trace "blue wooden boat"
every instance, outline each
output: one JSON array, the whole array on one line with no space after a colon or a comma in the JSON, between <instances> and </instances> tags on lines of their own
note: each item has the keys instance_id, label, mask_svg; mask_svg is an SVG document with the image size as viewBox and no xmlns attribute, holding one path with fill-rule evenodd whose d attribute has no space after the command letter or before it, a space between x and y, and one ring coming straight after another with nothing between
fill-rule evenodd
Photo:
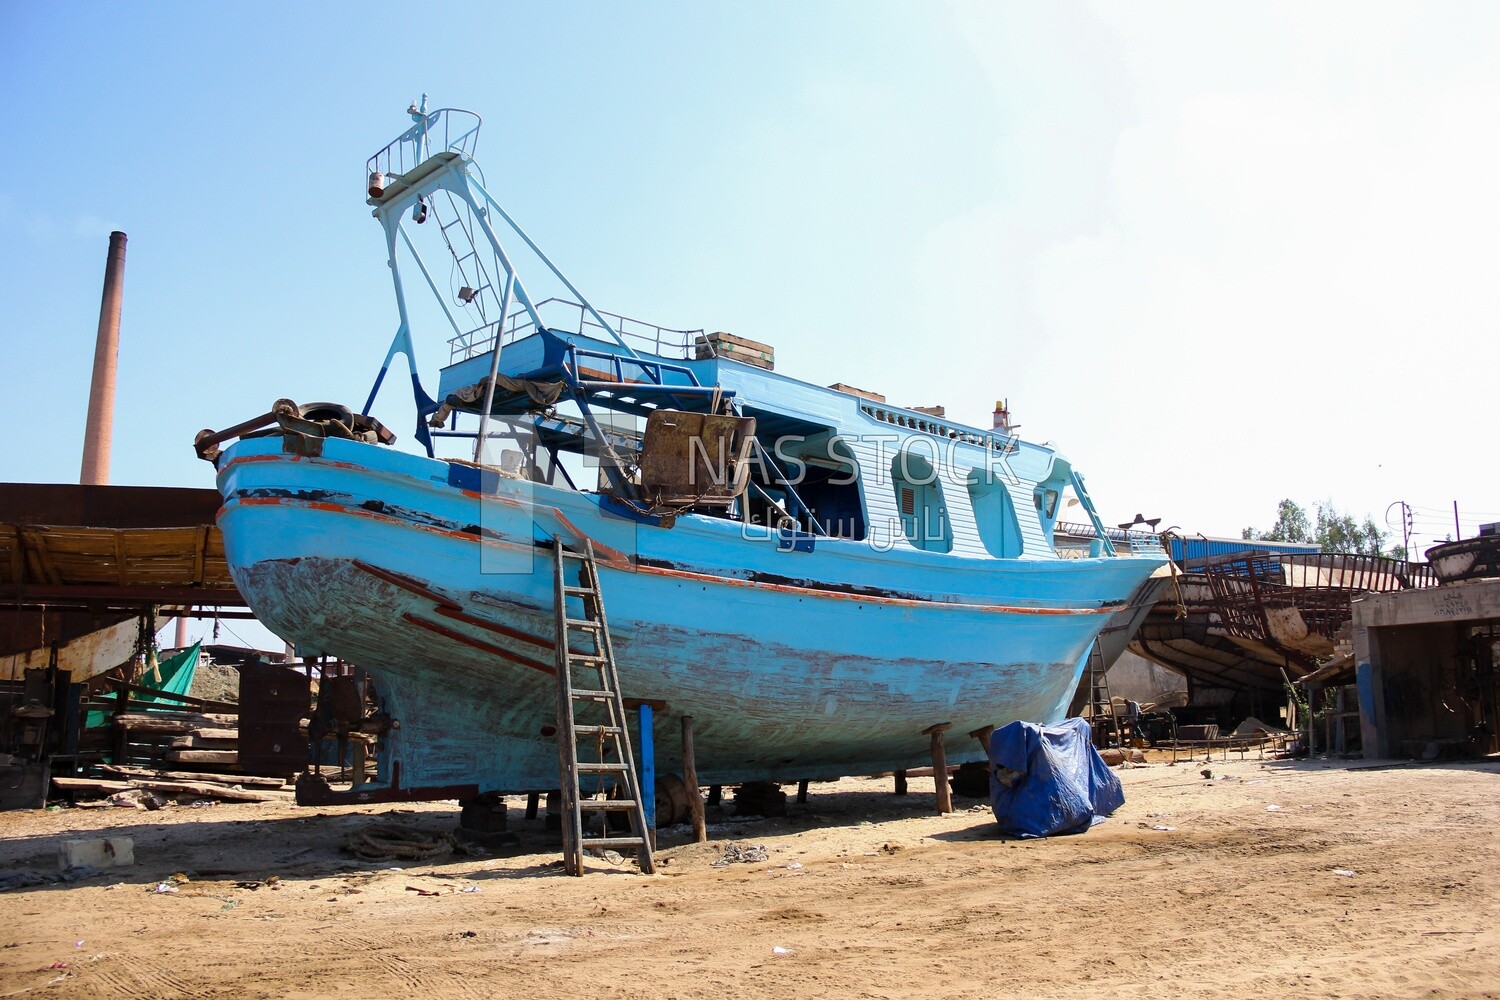
<instances>
[{"instance_id":1,"label":"blue wooden boat","mask_svg":"<svg viewBox=\"0 0 1500 1000\"><path fill-rule=\"evenodd\" d=\"M594 309L489 194L473 157L479 118L452 108L428 113L424 98L407 131L368 162L369 202L386 233L401 324L363 410L282 401L262 420L199 436L199 454L216 462L226 554L236 583L258 617L308 655L333 654L369 669L395 725L383 742L381 775L400 774L403 786L471 784L488 793L557 787L552 545L593 542L624 696L656 705L658 772L677 771L676 720L694 717L699 778L706 783L825 777L907 768L927 759L929 726L949 724L957 760L982 758L980 745L959 735L1018 719L1050 724L1062 718L1092 644L1111 620L1135 615L1130 599L1165 562L1158 545L1116 554L1077 471L1054 449L842 389L812 385L773 371L765 346L726 335L664 329ZM424 387L415 359L410 280L427 283L453 334L434 397ZM395 357L405 356L418 415L419 455L388 447L393 436L369 415ZM1071 494L1097 532L1089 557L1059 558L1052 533ZM568 298L535 298L500 232L534 259ZM452 257L437 269L419 249L425 235Z\"/></svg>"}]
</instances>

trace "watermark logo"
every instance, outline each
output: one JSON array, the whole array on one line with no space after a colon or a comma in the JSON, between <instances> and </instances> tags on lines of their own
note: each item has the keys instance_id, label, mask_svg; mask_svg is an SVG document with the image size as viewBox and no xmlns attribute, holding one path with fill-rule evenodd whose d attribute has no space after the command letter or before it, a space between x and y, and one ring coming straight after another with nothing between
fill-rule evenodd
<instances>
[{"instance_id":1,"label":"watermark logo","mask_svg":"<svg viewBox=\"0 0 1500 1000\"><path fill-rule=\"evenodd\" d=\"M879 431L855 435L781 435L737 444L731 428L712 434L679 438L671 452L654 449L638 417L603 412L595 417L546 417L531 425L516 425L486 444L479 464L463 463L479 483L482 574L533 574L542 549L556 536L572 547L585 535L634 564L641 530L691 513L737 522L739 538L808 550L818 538L860 541L878 553L905 545L948 552L954 540L953 506L974 514L964 524L984 516L974 499L991 490L1025 486L1011 465L1017 439L986 436L983 448L966 441ZM642 486L642 468L656 471L663 460L689 489L686 498L664 503L647 495ZM591 494L583 503L569 503L568 497Z\"/></svg>"}]
</instances>

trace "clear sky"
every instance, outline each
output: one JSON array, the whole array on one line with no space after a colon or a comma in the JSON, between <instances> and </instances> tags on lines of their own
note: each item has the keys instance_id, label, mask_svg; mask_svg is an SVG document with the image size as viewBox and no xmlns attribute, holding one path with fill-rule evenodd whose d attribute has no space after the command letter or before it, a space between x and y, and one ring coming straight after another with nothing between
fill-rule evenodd
<instances>
[{"instance_id":1,"label":"clear sky","mask_svg":"<svg viewBox=\"0 0 1500 1000\"><path fill-rule=\"evenodd\" d=\"M1085 474L1107 522L1142 514L1215 536L1270 524L1282 496L1381 517L1392 500L1417 504L1419 541L1451 531L1455 499L1466 531L1500 515L1500 474L1494 456L1500 195L1500 6L1493 3L1017 4L872 3L62 4L10 0L0 5L0 83L11 123L0 160L0 298L4 303L0 480L76 482L108 231L130 234L112 479L115 483L211 486L212 469L192 456L192 434L263 412L276 397L362 402L396 323L380 232L363 201L363 161L408 125L404 108L421 93L486 117L478 152L493 191L600 307L676 326L727 330L775 345L779 370L823 384L844 381L987 427L994 400L1007 396L1028 437L1055 442ZM447 353L436 330L417 344L430 374ZM399 408L381 414L409 442L411 418Z\"/></svg>"}]
</instances>

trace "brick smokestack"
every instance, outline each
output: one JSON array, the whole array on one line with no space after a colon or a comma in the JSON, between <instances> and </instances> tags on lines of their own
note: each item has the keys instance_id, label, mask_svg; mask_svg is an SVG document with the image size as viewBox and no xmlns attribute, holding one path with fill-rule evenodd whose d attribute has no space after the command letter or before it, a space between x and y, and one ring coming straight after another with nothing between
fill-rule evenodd
<instances>
[{"instance_id":1,"label":"brick smokestack","mask_svg":"<svg viewBox=\"0 0 1500 1000\"><path fill-rule=\"evenodd\" d=\"M101 485L109 483L110 460L126 247L126 233L116 231L111 233L100 311L80 478L81 485Z\"/></svg>"}]
</instances>

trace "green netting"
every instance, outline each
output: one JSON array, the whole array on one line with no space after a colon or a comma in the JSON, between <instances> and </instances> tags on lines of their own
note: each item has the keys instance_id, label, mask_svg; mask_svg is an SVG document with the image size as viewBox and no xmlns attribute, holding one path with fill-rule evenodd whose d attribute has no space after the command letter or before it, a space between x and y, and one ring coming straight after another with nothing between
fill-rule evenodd
<instances>
[{"instance_id":1,"label":"green netting","mask_svg":"<svg viewBox=\"0 0 1500 1000\"><path fill-rule=\"evenodd\" d=\"M135 680L136 684L170 694L187 695L193 683L200 656L201 641L163 660L154 662L148 661L148 668ZM130 699L132 705L154 704L164 708L183 708L182 703L148 694L133 694ZM96 728L107 724L109 713L102 711L88 712L84 728Z\"/></svg>"}]
</instances>

